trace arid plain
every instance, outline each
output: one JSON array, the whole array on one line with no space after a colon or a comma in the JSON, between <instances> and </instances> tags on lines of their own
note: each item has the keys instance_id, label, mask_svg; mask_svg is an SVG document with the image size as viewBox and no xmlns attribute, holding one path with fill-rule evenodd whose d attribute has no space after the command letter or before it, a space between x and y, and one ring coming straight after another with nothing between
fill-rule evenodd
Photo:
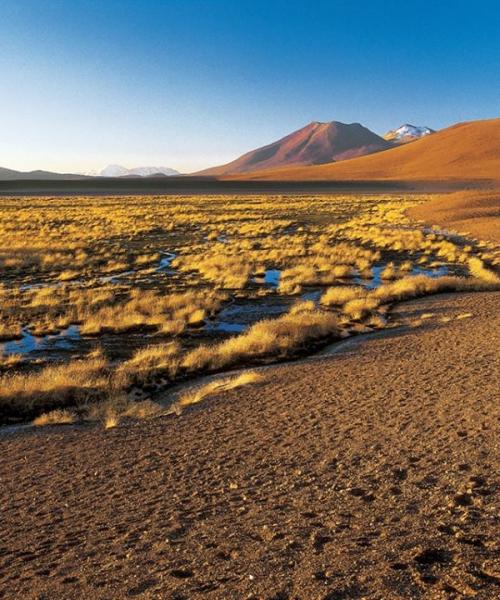
<instances>
[{"instance_id":1,"label":"arid plain","mask_svg":"<svg viewBox=\"0 0 500 600\"><path fill-rule=\"evenodd\" d=\"M498 589L495 480L498 371L499 250L495 203L487 193L471 192L479 209L460 214L461 195L417 194L313 195L6 198L0 199L3 283L1 289L1 495L0 594L6 598L319 598L493 598Z\"/></svg>"}]
</instances>

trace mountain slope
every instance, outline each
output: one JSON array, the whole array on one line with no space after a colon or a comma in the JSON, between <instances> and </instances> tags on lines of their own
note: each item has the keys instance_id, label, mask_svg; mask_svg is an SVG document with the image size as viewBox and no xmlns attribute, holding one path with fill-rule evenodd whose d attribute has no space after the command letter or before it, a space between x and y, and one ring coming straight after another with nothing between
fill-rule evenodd
<instances>
[{"instance_id":1,"label":"mountain slope","mask_svg":"<svg viewBox=\"0 0 500 600\"><path fill-rule=\"evenodd\" d=\"M425 126L415 126L407 123L394 130L391 130L383 136L385 140L395 143L405 143L419 139L436 132L432 129Z\"/></svg>"},{"instance_id":2,"label":"mountain slope","mask_svg":"<svg viewBox=\"0 0 500 600\"><path fill-rule=\"evenodd\" d=\"M343 160L391 148L392 144L358 123L348 124L333 121L328 123L313 122L275 142L247 153L227 164L202 171L196 174L203 175L222 175L232 173L244 173L288 165L311 165Z\"/></svg>"},{"instance_id":3,"label":"mountain slope","mask_svg":"<svg viewBox=\"0 0 500 600\"><path fill-rule=\"evenodd\" d=\"M21 180L75 180L84 178L84 175L72 174L64 174L40 170L25 172L0 167L0 181Z\"/></svg>"},{"instance_id":4,"label":"mountain slope","mask_svg":"<svg viewBox=\"0 0 500 600\"><path fill-rule=\"evenodd\" d=\"M239 176L240 179L291 180L452 180L485 179L500 180L500 118L481 121L475 121L458 124L415 141L410 144L400 145L387 151L342 162L302 167L291 167L265 171Z\"/></svg>"}]
</instances>

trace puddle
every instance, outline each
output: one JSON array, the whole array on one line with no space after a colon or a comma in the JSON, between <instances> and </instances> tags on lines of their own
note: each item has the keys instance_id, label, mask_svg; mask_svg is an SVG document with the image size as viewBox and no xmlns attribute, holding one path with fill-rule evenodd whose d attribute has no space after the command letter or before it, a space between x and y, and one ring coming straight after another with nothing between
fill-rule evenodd
<instances>
[{"instance_id":1,"label":"puddle","mask_svg":"<svg viewBox=\"0 0 500 600\"><path fill-rule=\"evenodd\" d=\"M310 300L317 304L325 290L313 290L315 291L310 291L305 293L301 295L301 299L306 301Z\"/></svg>"},{"instance_id":2,"label":"puddle","mask_svg":"<svg viewBox=\"0 0 500 600\"><path fill-rule=\"evenodd\" d=\"M80 339L80 333L79 326L75 325L70 325L69 327L57 333L43 336L35 336L27 330L23 330L21 339L0 343L0 355L8 356L15 354L25 354L37 351L60 350L71 350Z\"/></svg>"},{"instance_id":3,"label":"puddle","mask_svg":"<svg viewBox=\"0 0 500 600\"><path fill-rule=\"evenodd\" d=\"M274 287L278 287L280 279L281 275L281 270L275 269L269 269L265 271L264 281L265 283Z\"/></svg>"},{"instance_id":4,"label":"puddle","mask_svg":"<svg viewBox=\"0 0 500 600\"><path fill-rule=\"evenodd\" d=\"M203 330L210 332L239 333L242 332L255 323L266 318L275 318L285 313L293 303L293 299L277 297L271 297L261 301L252 299L246 300L238 300L221 310L215 319L208 321Z\"/></svg>"},{"instance_id":5,"label":"puddle","mask_svg":"<svg viewBox=\"0 0 500 600\"><path fill-rule=\"evenodd\" d=\"M173 260L177 257L177 253L165 252L161 252L162 256L162 257L157 268L157 271L162 271L170 267L171 264Z\"/></svg>"},{"instance_id":6,"label":"puddle","mask_svg":"<svg viewBox=\"0 0 500 600\"><path fill-rule=\"evenodd\" d=\"M262 276L258 276L253 278L254 283L263 283L272 287L278 288L281 275L281 269L267 269Z\"/></svg>"},{"instance_id":7,"label":"puddle","mask_svg":"<svg viewBox=\"0 0 500 600\"><path fill-rule=\"evenodd\" d=\"M248 326L241 323L228 322L224 321L213 321L207 323L205 327L205 331L213 332L236 333L242 333L246 328Z\"/></svg>"},{"instance_id":8,"label":"puddle","mask_svg":"<svg viewBox=\"0 0 500 600\"><path fill-rule=\"evenodd\" d=\"M390 283L397 280L384 280L380 277L382 272L386 267L385 263L384 265L374 266L372 269L373 277L369 279L365 279L361 277L357 276L353 279L354 283L362 286L368 289L374 289L385 283ZM403 276L426 275L430 277L440 277L449 274L449 270L447 266L444 265L439 267L431 269L422 267L415 267L410 271Z\"/></svg>"},{"instance_id":9,"label":"puddle","mask_svg":"<svg viewBox=\"0 0 500 600\"><path fill-rule=\"evenodd\" d=\"M238 298L223 308L215 318L208 320L200 331L211 336L219 334L225 336L241 334L258 321L269 318L276 318L286 313L299 298L271 294L263 298ZM35 336L26 329L23 330L21 339L0 343L0 355L8 356L15 354L35 356L40 352L77 351L89 340L81 338L79 326L71 325L58 333L41 336ZM123 354L125 338L127 347L141 346L149 341L149 336L139 335L140 343L129 333L126 339L122 334L109 335L105 339L106 346L119 354ZM384 283L380 275L387 264L382 264L373 267L373 278L365 279L358 276L349 281L372 290ZM415 267L405 275L427 275L431 277L437 277L448 274L450 270L446 265L430 268L423 265ZM280 282L281 269L266 269L261 278L254 278L255 282L277 288ZM174 273L170 263L178 256L175 252L161 252L161 257L156 267L157 273ZM300 296L300 300L309 300L318 305L325 288L310 287ZM116 281L126 276L139 274L141 270L137 269L118 273L99 279L99 281Z\"/></svg>"}]
</instances>

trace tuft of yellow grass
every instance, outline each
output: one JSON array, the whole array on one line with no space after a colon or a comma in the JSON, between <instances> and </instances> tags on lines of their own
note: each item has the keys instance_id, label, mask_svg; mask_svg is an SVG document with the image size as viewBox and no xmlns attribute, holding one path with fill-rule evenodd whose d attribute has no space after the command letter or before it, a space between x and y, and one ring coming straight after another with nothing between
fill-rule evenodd
<instances>
[{"instance_id":1,"label":"tuft of yellow grass","mask_svg":"<svg viewBox=\"0 0 500 600\"><path fill-rule=\"evenodd\" d=\"M115 372L114 386L120 388L125 388L134 383L145 383L153 374L164 374L171 378L175 376L179 368L181 348L180 344L175 342L165 344L151 345L139 350L129 359L118 366Z\"/></svg>"},{"instance_id":2,"label":"tuft of yellow grass","mask_svg":"<svg viewBox=\"0 0 500 600\"><path fill-rule=\"evenodd\" d=\"M264 376L260 373L253 371L246 371L236 376L212 381L204 385L191 389L180 397L173 408L177 415L183 407L198 403L208 397L221 392L264 381Z\"/></svg>"},{"instance_id":3,"label":"tuft of yellow grass","mask_svg":"<svg viewBox=\"0 0 500 600\"><path fill-rule=\"evenodd\" d=\"M366 292L363 288L355 286L337 286L328 288L326 292L321 296L320 303L326 306L342 305L350 301L361 297L366 296Z\"/></svg>"},{"instance_id":4,"label":"tuft of yellow grass","mask_svg":"<svg viewBox=\"0 0 500 600\"><path fill-rule=\"evenodd\" d=\"M42 426L60 424L73 424L76 420L76 415L72 412L67 410L61 409L57 409L43 414L33 420L33 425L38 426Z\"/></svg>"},{"instance_id":5,"label":"tuft of yellow grass","mask_svg":"<svg viewBox=\"0 0 500 600\"><path fill-rule=\"evenodd\" d=\"M360 298L356 298L347 302L343 307L343 313L353 320L360 320L371 314L380 304L380 300L373 297L362 297Z\"/></svg>"},{"instance_id":6,"label":"tuft of yellow grass","mask_svg":"<svg viewBox=\"0 0 500 600\"><path fill-rule=\"evenodd\" d=\"M7 368L19 365L23 362L24 358L22 354L12 354L8 355L0 355L0 368Z\"/></svg>"},{"instance_id":7,"label":"tuft of yellow grass","mask_svg":"<svg viewBox=\"0 0 500 600\"><path fill-rule=\"evenodd\" d=\"M37 372L0 375L0 409L9 412L16 409L41 410L45 407L63 406L68 404L77 405L86 402L90 397L95 396L107 388L109 380L109 366L106 359L98 352L90 354L88 358L67 363L46 367Z\"/></svg>"},{"instance_id":8,"label":"tuft of yellow grass","mask_svg":"<svg viewBox=\"0 0 500 600\"><path fill-rule=\"evenodd\" d=\"M181 361L181 366L190 371L198 371L204 369L218 369L236 364L241 361L260 357L280 355L287 356L303 344L332 335L339 332L337 317L330 313L317 310L304 310L300 312L289 312L279 318L263 320L253 325L244 333L220 343L209 346L202 345L187 353Z\"/></svg>"},{"instance_id":9,"label":"tuft of yellow grass","mask_svg":"<svg viewBox=\"0 0 500 600\"><path fill-rule=\"evenodd\" d=\"M104 425L105 429L109 429L114 428L119 424L120 418L119 414L115 411L111 409L106 412L106 414L104 420Z\"/></svg>"},{"instance_id":10,"label":"tuft of yellow grass","mask_svg":"<svg viewBox=\"0 0 500 600\"><path fill-rule=\"evenodd\" d=\"M487 268L482 260L476 257L471 257L468 262L469 270L472 276L482 280L486 282L496 284L500 283L500 277L493 271Z\"/></svg>"},{"instance_id":11,"label":"tuft of yellow grass","mask_svg":"<svg viewBox=\"0 0 500 600\"><path fill-rule=\"evenodd\" d=\"M21 338L22 334L22 329L20 325L15 323L5 323L0 321L0 341L4 341Z\"/></svg>"}]
</instances>

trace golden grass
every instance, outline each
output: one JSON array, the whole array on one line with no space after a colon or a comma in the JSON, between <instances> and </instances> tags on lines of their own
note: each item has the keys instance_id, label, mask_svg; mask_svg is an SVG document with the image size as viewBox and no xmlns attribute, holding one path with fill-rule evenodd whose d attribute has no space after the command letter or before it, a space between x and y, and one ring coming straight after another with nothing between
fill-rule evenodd
<instances>
[{"instance_id":1,"label":"golden grass","mask_svg":"<svg viewBox=\"0 0 500 600\"><path fill-rule=\"evenodd\" d=\"M359 320L363 319L377 309L380 303L378 298L366 296L368 297L354 298L343 305L343 313L348 316L352 320Z\"/></svg>"},{"instance_id":2,"label":"golden grass","mask_svg":"<svg viewBox=\"0 0 500 600\"><path fill-rule=\"evenodd\" d=\"M42 426L60 424L73 424L76 420L76 416L73 412L63 409L57 409L52 411L45 413L39 416L33 420L33 425L38 426Z\"/></svg>"},{"instance_id":3,"label":"golden grass","mask_svg":"<svg viewBox=\"0 0 500 600\"><path fill-rule=\"evenodd\" d=\"M120 421L120 417L118 413L111 409L106 412L106 414L103 423L105 429L109 429L117 427Z\"/></svg>"},{"instance_id":4,"label":"golden grass","mask_svg":"<svg viewBox=\"0 0 500 600\"><path fill-rule=\"evenodd\" d=\"M165 344L161 344L149 346L135 352L133 356L119 365L115 371L115 387L124 388L129 386L134 383L140 384L149 380L152 375L161 374L165 375L172 379L175 376L179 368L180 363L181 345L176 342Z\"/></svg>"},{"instance_id":5,"label":"golden grass","mask_svg":"<svg viewBox=\"0 0 500 600\"><path fill-rule=\"evenodd\" d=\"M492 284L500 283L500 277L493 271L487 268L484 264L482 260L476 257L471 257L468 262L469 270L472 276Z\"/></svg>"},{"instance_id":6,"label":"golden grass","mask_svg":"<svg viewBox=\"0 0 500 600\"><path fill-rule=\"evenodd\" d=\"M0 341L20 337L24 329L39 335L56 332L75 323L83 336L104 336L108 333L123 334L123 345L117 361L110 344L110 362L94 356L40 369L27 354L18 373L21 357L0 358L0 408L7 414L30 415L65 406L81 406L137 386L162 385L205 370L218 370L248 362L284 358L309 350L318 341L345 335L339 328L339 322L351 331L384 326L383 305L427 294L466 289L496 289L499 280L500 250L497 245L450 238L438 229L417 227L404 212L419 199L415 197L297 195L293 196L250 196L170 197L167 203L162 197L122 198L32 198L0 199L0 263L5 283L0 286ZM306 286L331 286L322 294L319 310L312 301L300 301L281 317L260 321L241 334L217 343L196 345L204 322L215 316L227 300L298 294ZM433 279L425 276L407 277L413 265L435 268L444 265L459 275ZM352 278L372 278L374 266L382 267L383 285L372 291L345 283ZM127 352L129 333L135 331L148 336L151 346ZM281 275L277 290L263 278L268 269L280 269ZM115 411L124 419L126 411L148 410L115 401ZM167 271L159 260L172 251L177 255Z\"/></svg>"},{"instance_id":7,"label":"golden grass","mask_svg":"<svg viewBox=\"0 0 500 600\"><path fill-rule=\"evenodd\" d=\"M21 354L11 354L5 355L0 356L0 367L5 369L13 367L19 365L23 362L24 358Z\"/></svg>"},{"instance_id":8,"label":"golden grass","mask_svg":"<svg viewBox=\"0 0 500 600\"><path fill-rule=\"evenodd\" d=\"M321 296L320 303L326 306L337 306L342 305L351 300L359 298L361 296L366 295L366 291L363 288L354 286L339 286L328 288L327 291Z\"/></svg>"},{"instance_id":9,"label":"golden grass","mask_svg":"<svg viewBox=\"0 0 500 600\"><path fill-rule=\"evenodd\" d=\"M246 371L234 377L230 377L222 379L217 379L201 386L193 388L181 396L176 402L173 409L178 415L182 408L192 404L196 404L208 397L222 392L238 388L244 386L261 382L265 379L263 374L252 371Z\"/></svg>"},{"instance_id":10,"label":"golden grass","mask_svg":"<svg viewBox=\"0 0 500 600\"><path fill-rule=\"evenodd\" d=\"M69 363L46 367L39 371L28 373L4 374L0 376L0 408L6 412L18 411L22 413L35 410L40 411L48 407L83 404L90 399L97 397L107 388L109 380L109 366L107 360L98 352L86 359L73 361Z\"/></svg>"},{"instance_id":11,"label":"golden grass","mask_svg":"<svg viewBox=\"0 0 500 600\"><path fill-rule=\"evenodd\" d=\"M81 333L85 335L97 335L104 332L123 333L129 331L148 329L158 330L165 334L178 335L183 332L187 325L201 324L207 316L215 313L219 308L224 296L211 291L207 292L199 292L191 291L164 296L152 291L143 291L138 289L130 292L123 302L117 302L108 306L101 306L94 310L83 310L79 312L77 319L82 320Z\"/></svg>"},{"instance_id":12,"label":"golden grass","mask_svg":"<svg viewBox=\"0 0 500 600\"><path fill-rule=\"evenodd\" d=\"M181 365L189 371L197 371L205 369L219 369L237 364L243 361L270 356L287 356L294 352L301 346L316 340L333 336L339 333L337 317L330 313L317 310L307 310L303 312L287 313L280 318L263 320L250 327L248 331L218 344L207 346L203 345L189 352L183 357Z\"/></svg>"},{"instance_id":13,"label":"golden grass","mask_svg":"<svg viewBox=\"0 0 500 600\"><path fill-rule=\"evenodd\" d=\"M5 323L0 321L0 341L16 339L20 338L22 334L22 328L19 324L11 323Z\"/></svg>"}]
</instances>

